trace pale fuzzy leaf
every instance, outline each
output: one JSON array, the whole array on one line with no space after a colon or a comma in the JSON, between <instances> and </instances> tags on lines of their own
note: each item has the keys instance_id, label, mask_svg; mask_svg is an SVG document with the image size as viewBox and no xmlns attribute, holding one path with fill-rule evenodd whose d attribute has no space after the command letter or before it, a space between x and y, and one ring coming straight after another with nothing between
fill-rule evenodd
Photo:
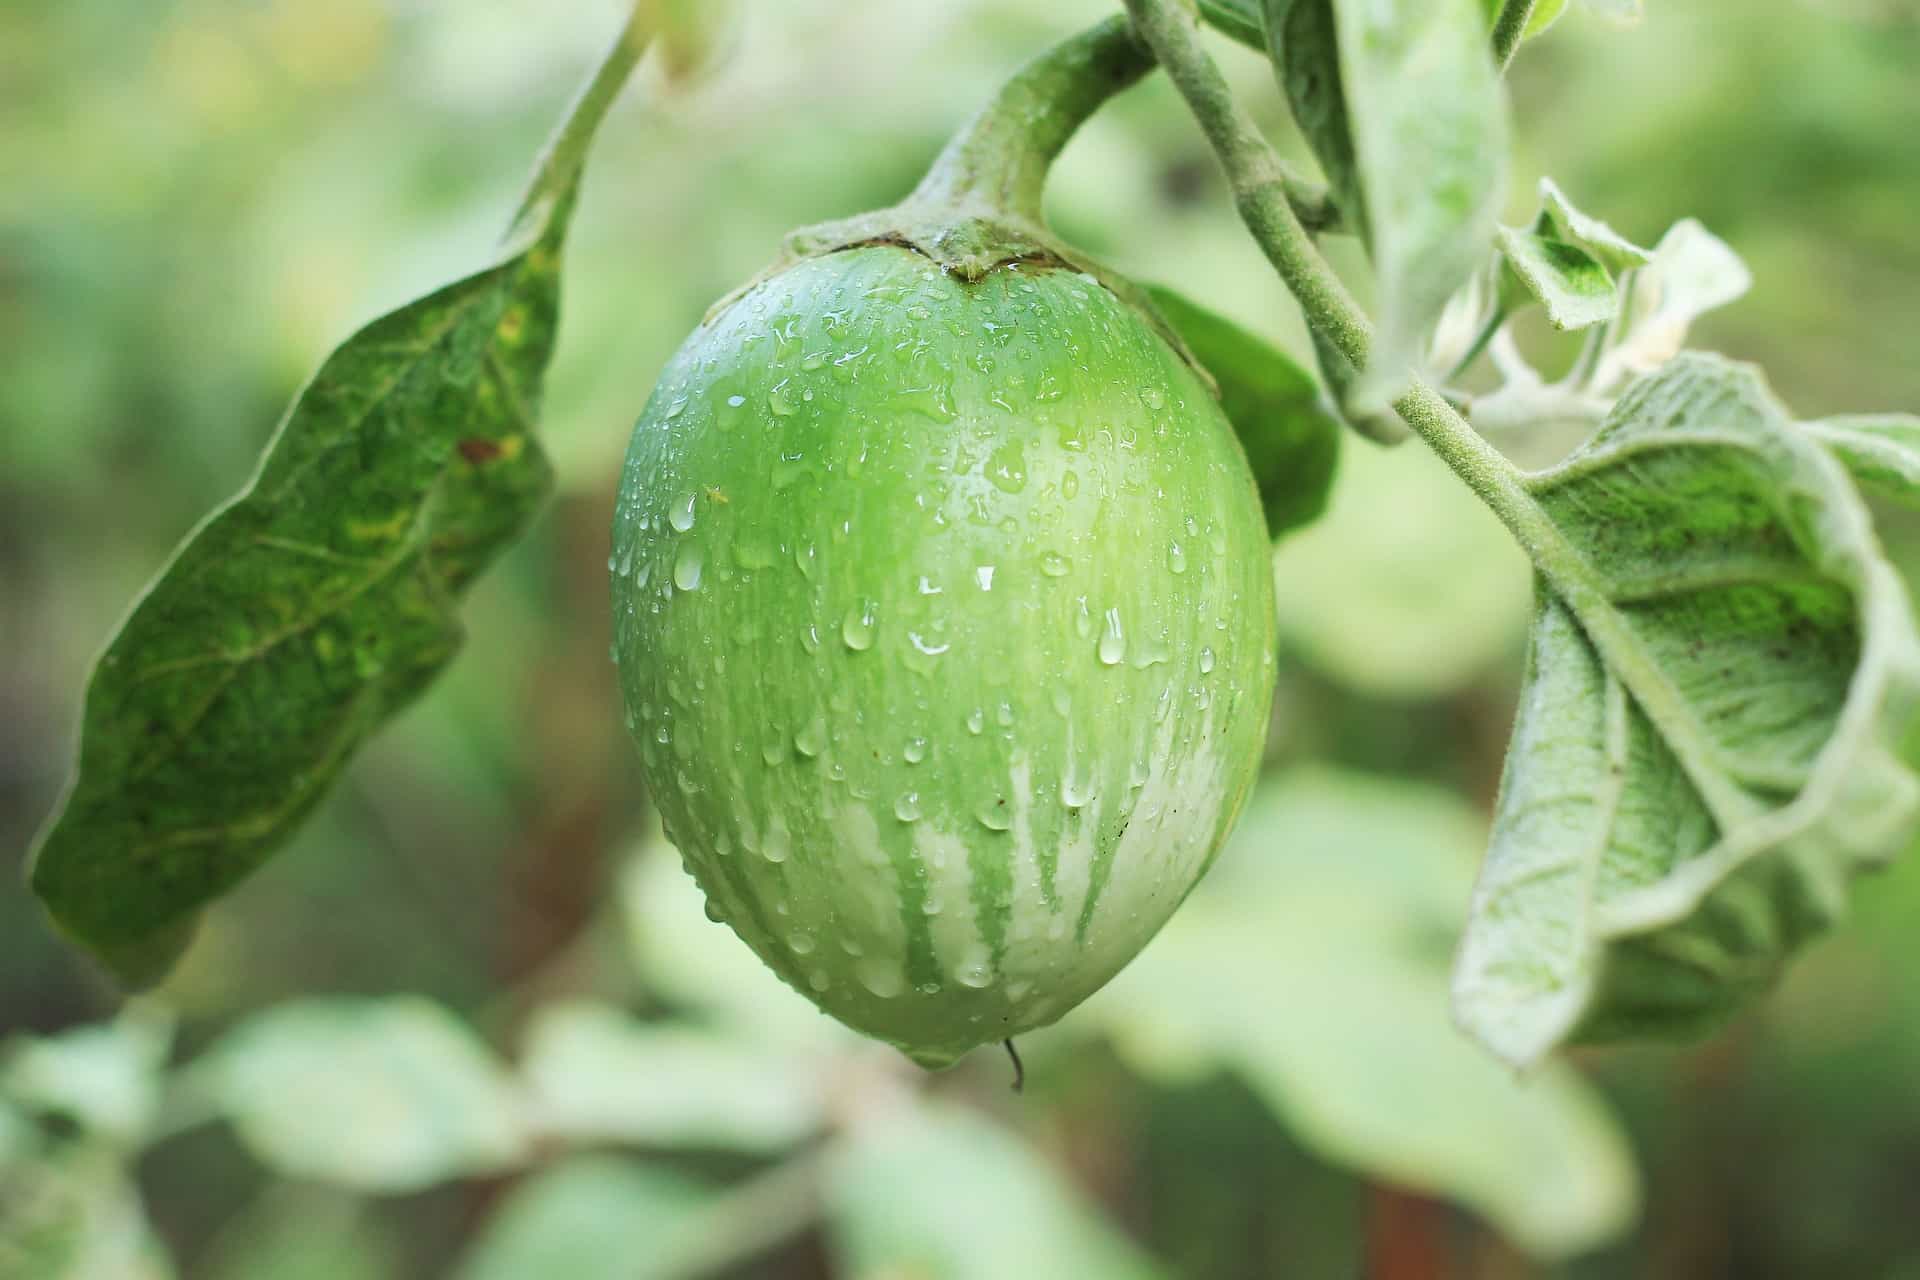
<instances>
[{"instance_id":1,"label":"pale fuzzy leaf","mask_svg":"<svg viewBox=\"0 0 1920 1280\"><path fill-rule=\"evenodd\" d=\"M714 1192L682 1175L611 1155L576 1155L519 1183L490 1217L455 1274L456 1280L660 1280L687 1275L674 1261L700 1211L712 1201Z\"/></svg>"},{"instance_id":2,"label":"pale fuzzy leaf","mask_svg":"<svg viewBox=\"0 0 1920 1280\"><path fill-rule=\"evenodd\" d=\"M834 1171L828 1197L830 1239L847 1275L865 1277L926 1277L930 1280L1006 1280L1010 1277L1044 1277L1048 1280L1150 1280L1163 1274L1146 1255L1105 1222L1035 1152L985 1117L944 1105L887 1111L869 1118L855 1135Z\"/></svg>"},{"instance_id":3,"label":"pale fuzzy leaf","mask_svg":"<svg viewBox=\"0 0 1920 1280\"><path fill-rule=\"evenodd\" d=\"M1752 276L1736 253L1696 220L1686 219L1672 226L1654 250L1651 260L1634 278L1623 341L1606 354L1591 383L1596 390L1606 390L1625 375L1650 372L1675 356L1684 344L1689 328L1700 315L1737 299L1751 287Z\"/></svg>"},{"instance_id":4,"label":"pale fuzzy leaf","mask_svg":"<svg viewBox=\"0 0 1920 1280\"><path fill-rule=\"evenodd\" d=\"M762 1046L677 1024L646 1024L608 1006L579 1002L544 1008L532 1026L524 1059L532 1122L544 1136L581 1142L618 1141L657 1147L685 1146L767 1153L795 1144L820 1129L825 1119L824 1081L814 1061L768 1054Z\"/></svg>"},{"instance_id":5,"label":"pale fuzzy leaf","mask_svg":"<svg viewBox=\"0 0 1920 1280\"><path fill-rule=\"evenodd\" d=\"M1542 205L1536 230L1581 248L1611 272L1618 274L1648 264L1652 259L1652 253L1626 239L1604 222L1579 211L1552 179L1543 177L1538 185Z\"/></svg>"},{"instance_id":6,"label":"pale fuzzy leaf","mask_svg":"<svg viewBox=\"0 0 1920 1280\"><path fill-rule=\"evenodd\" d=\"M0 1066L0 1094L31 1111L68 1116L86 1130L128 1144L146 1132L158 1104L161 1074L172 1038L171 1020L153 1009L136 1004L111 1023L78 1028L53 1036L23 1039L12 1048Z\"/></svg>"},{"instance_id":7,"label":"pale fuzzy leaf","mask_svg":"<svg viewBox=\"0 0 1920 1280\"><path fill-rule=\"evenodd\" d=\"M1920 505L1920 416L1903 414L1837 416L1803 424L1804 429L1831 451L1848 467L1859 483L1876 494L1911 506Z\"/></svg>"},{"instance_id":8,"label":"pale fuzzy leaf","mask_svg":"<svg viewBox=\"0 0 1920 1280\"><path fill-rule=\"evenodd\" d=\"M1563 330L1579 330L1610 321L1617 312L1617 295L1614 282L1605 267L1576 244L1503 227L1497 229L1497 241L1507 268L1521 288L1515 293L1541 302L1553 327Z\"/></svg>"},{"instance_id":9,"label":"pale fuzzy leaf","mask_svg":"<svg viewBox=\"0 0 1920 1280\"><path fill-rule=\"evenodd\" d=\"M1491 242L1503 196L1507 130L1505 102L1475 0L1334 0L1341 71L1376 282L1379 315L1374 350L1355 398L1361 410L1382 408L1406 387L1429 331L1451 296L1478 269Z\"/></svg>"},{"instance_id":10,"label":"pale fuzzy leaf","mask_svg":"<svg viewBox=\"0 0 1920 1280\"><path fill-rule=\"evenodd\" d=\"M1920 699L1920 647L1903 584L1881 553L1862 503L1842 469L1791 422L1753 369L1712 357L1687 354L1631 387L1593 438L1555 469L1528 477L1527 489L1579 565L1558 569L1581 589L1577 601L1541 587L1529 663L1491 844L1456 970L1455 1005L1462 1024L1508 1062L1531 1064L1566 1040L1689 1033L1712 1024L1770 982L1789 952L1843 912L1848 879L1906 847L1920 821L1920 781L1901 754Z\"/></svg>"},{"instance_id":11,"label":"pale fuzzy leaf","mask_svg":"<svg viewBox=\"0 0 1920 1280\"><path fill-rule=\"evenodd\" d=\"M520 1158L526 1145L517 1095L499 1064L463 1023L441 1007L415 996L373 999L331 998L284 1004L255 1017L224 1037L193 1069L192 1082L232 1123L253 1155L282 1173L377 1192L410 1192L446 1179L502 1169Z\"/></svg>"},{"instance_id":12,"label":"pale fuzzy leaf","mask_svg":"<svg viewBox=\"0 0 1920 1280\"><path fill-rule=\"evenodd\" d=\"M1243 1076L1302 1144L1322 1158L1367 1176L1459 1201L1538 1256L1565 1256L1605 1243L1631 1225L1637 1198L1636 1178L1623 1135L1597 1097L1570 1068L1556 1065L1523 1082L1481 1052L1449 1022L1445 1006L1447 970L1486 826L1457 796L1423 785L1312 768L1293 772L1257 792L1214 869L1146 952L1089 1007L1114 1032L1127 1059L1152 1075L1182 1079L1225 1066Z\"/></svg>"}]
</instances>

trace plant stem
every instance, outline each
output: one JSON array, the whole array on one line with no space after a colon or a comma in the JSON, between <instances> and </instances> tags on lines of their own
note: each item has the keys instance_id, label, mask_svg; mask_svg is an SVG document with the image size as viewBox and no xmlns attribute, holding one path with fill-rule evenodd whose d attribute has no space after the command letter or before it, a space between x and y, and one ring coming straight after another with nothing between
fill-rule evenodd
<instances>
[{"instance_id":1,"label":"plant stem","mask_svg":"<svg viewBox=\"0 0 1920 1280\"><path fill-rule=\"evenodd\" d=\"M1522 40L1536 4L1536 0L1505 0L1492 30L1492 45L1496 66L1503 72L1510 63Z\"/></svg>"},{"instance_id":2,"label":"plant stem","mask_svg":"<svg viewBox=\"0 0 1920 1280\"><path fill-rule=\"evenodd\" d=\"M1198 41L1194 17L1182 0L1124 0L1135 26L1170 76L1212 144L1229 179L1244 222L1303 309L1309 324L1330 340L1358 368L1366 367L1371 326L1279 192L1272 152ZM1694 714L1613 604L1604 581L1530 493L1519 470L1476 432L1452 405L1431 387L1418 380L1392 404L1404 421L1505 524L1550 587L1578 619L1589 641L1671 744L1700 740ZM1736 814L1753 802L1713 780L1716 775L1683 754L1682 762L1717 814Z\"/></svg>"},{"instance_id":3,"label":"plant stem","mask_svg":"<svg viewBox=\"0 0 1920 1280\"><path fill-rule=\"evenodd\" d=\"M1126 18L1115 16L1069 37L1032 59L1003 84L994 97L945 147L911 197L911 203L952 207L971 207L1012 215L1038 226L1042 220L1042 196L1050 166L1081 126L1108 100L1137 82L1157 64ZM1327 227L1338 217L1326 190L1289 174L1282 174L1288 197L1312 226Z\"/></svg>"},{"instance_id":4,"label":"plant stem","mask_svg":"<svg viewBox=\"0 0 1920 1280\"><path fill-rule=\"evenodd\" d=\"M511 244L545 233L555 210L573 195L589 146L598 127L650 43L656 26L653 0L635 0L628 19L591 78L571 106L543 152L505 239Z\"/></svg>"}]
</instances>

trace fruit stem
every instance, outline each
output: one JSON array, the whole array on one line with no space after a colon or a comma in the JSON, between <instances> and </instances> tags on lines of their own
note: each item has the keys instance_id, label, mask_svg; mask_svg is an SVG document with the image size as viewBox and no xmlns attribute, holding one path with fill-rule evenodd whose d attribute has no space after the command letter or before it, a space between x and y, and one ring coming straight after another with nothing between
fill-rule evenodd
<instances>
[{"instance_id":1,"label":"fruit stem","mask_svg":"<svg viewBox=\"0 0 1920 1280\"><path fill-rule=\"evenodd\" d=\"M1112 96L1138 82L1156 63L1124 17L1114 16L1065 39L1032 59L1003 84L992 100L961 129L938 156L911 200L953 206L978 206L1040 223L1043 186L1052 162L1083 123Z\"/></svg>"},{"instance_id":2,"label":"fruit stem","mask_svg":"<svg viewBox=\"0 0 1920 1280\"><path fill-rule=\"evenodd\" d=\"M1042 224L1042 197L1050 166L1078 130L1106 101L1137 82L1157 64L1126 18L1115 15L1065 39L1022 66L944 148L907 203L1015 217L1037 227ZM1330 227L1338 217L1325 189L1286 173L1287 196L1304 222L1316 228Z\"/></svg>"},{"instance_id":3,"label":"fruit stem","mask_svg":"<svg viewBox=\"0 0 1920 1280\"><path fill-rule=\"evenodd\" d=\"M572 197L594 133L649 45L656 25L654 0L635 0L627 21L543 151L505 238L509 245L521 245L544 234L557 210Z\"/></svg>"}]
</instances>

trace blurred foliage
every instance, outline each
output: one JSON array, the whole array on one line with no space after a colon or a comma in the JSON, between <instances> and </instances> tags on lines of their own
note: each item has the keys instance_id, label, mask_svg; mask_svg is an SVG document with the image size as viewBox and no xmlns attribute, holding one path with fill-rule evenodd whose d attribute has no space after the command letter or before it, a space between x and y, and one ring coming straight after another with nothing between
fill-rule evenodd
<instances>
[{"instance_id":1,"label":"blurred foliage","mask_svg":"<svg viewBox=\"0 0 1920 1280\"><path fill-rule=\"evenodd\" d=\"M932 1079L820 1017L715 925L649 825L606 662L606 530L625 433L664 358L711 301L769 260L784 229L896 199L998 74L1107 5L758 0L721 39L724 70L666 101L650 76L608 122L576 225L546 427L563 492L467 608L472 640L444 683L376 740L288 853L220 907L157 1002L129 1009L50 932L13 875L0 898L0 1276L380 1279L540 1275L975 1276L1791 1277L1920 1275L1920 1224L1910 1212L1920 1148L1920 982L1906 956L1920 913L1920 858L1865 886L1855 924L1813 950L1772 1000L1702 1047L1589 1054L1522 1084L1493 1070L1444 1023L1443 975L1511 715L1527 610L1521 559L1418 450L1347 443L1326 521L1283 542L1278 556L1286 654L1266 788L1213 876L1139 964L1094 1005L1026 1041L1027 1093L990 1054ZM0 552L0 844L20 851L55 799L89 658L180 534L243 481L282 408L322 354L358 323L483 259L542 136L619 16L616 2L422 5L386 0L24 0L0 17ZM1756 286L1697 333L1700 343L1758 361L1801 415L1920 408L1913 330L1920 194L1920 10L1906 0L1674 0L1625 33L1572 9L1514 65L1520 164L1507 221L1522 222L1540 172L1636 241L1692 214L1741 252ZM1063 232L1141 278L1165 283L1305 357L1293 308L1236 223L1197 130L1154 82L1105 111L1063 159L1049 202ZM1229 74L1289 151L1304 157L1264 66L1221 45ZM1904 565L1920 568L1920 523L1887 526Z\"/></svg>"}]
</instances>

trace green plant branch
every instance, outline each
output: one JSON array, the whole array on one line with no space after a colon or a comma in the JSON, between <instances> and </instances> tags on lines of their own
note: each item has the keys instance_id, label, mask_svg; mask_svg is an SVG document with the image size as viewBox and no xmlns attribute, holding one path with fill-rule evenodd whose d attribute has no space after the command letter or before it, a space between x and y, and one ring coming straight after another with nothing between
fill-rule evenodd
<instances>
[{"instance_id":1,"label":"green plant branch","mask_svg":"<svg viewBox=\"0 0 1920 1280\"><path fill-rule=\"evenodd\" d=\"M1536 0L1505 0L1495 22L1492 33L1492 45L1496 66L1504 71L1511 61L1521 42L1536 5Z\"/></svg>"},{"instance_id":2,"label":"green plant branch","mask_svg":"<svg viewBox=\"0 0 1920 1280\"><path fill-rule=\"evenodd\" d=\"M537 238L545 229L554 211L570 196L580 175L594 134L650 43L657 26L654 0L635 0L627 20L586 86L582 89L543 152L504 239L515 246L527 238Z\"/></svg>"},{"instance_id":3,"label":"green plant branch","mask_svg":"<svg viewBox=\"0 0 1920 1280\"><path fill-rule=\"evenodd\" d=\"M1725 821L1756 812L1755 801L1732 787L1711 760L1712 746L1682 697L1612 603L1603 578L1571 544L1531 494L1520 471L1474 431L1454 407L1434 389L1418 380L1392 405L1404 421L1506 525L1549 585L1577 616L1589 639L1668 741L1714 813ZM1187 103L1226 171L1242 219L1315 328L1358 368L1365 368L1372 337L1371 325L1282 196L1278 160L1198 40L1196 17L1185 0L1124 0L1136 28Z\"/></svg>"}]
</instances>

